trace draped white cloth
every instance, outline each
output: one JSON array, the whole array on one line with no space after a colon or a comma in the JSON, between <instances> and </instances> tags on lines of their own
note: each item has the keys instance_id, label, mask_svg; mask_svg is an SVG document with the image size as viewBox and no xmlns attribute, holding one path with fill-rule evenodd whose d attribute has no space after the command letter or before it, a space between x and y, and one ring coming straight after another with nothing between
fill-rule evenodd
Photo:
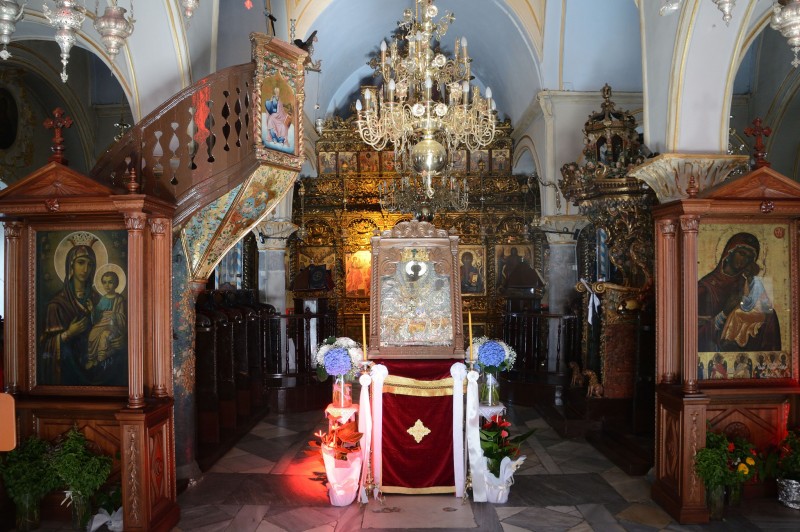
<instances>
[{"instance_id":1,"label":"draped white cloth","mask_svg":"<svg viewBox=\"0 0 800 532\"><path fill-rule=\"evenodd\" d=\"M372 439L372 422L371 407L369 397L369 388L372 382L370 375L362 374L359 379L361 385L361 389L359 407L361 414L358 419L358 429L362 435L362 446L363 458L361 472L361 477L359 489L359 501L364 504L368 503L369 496L366 492L365 483L368 477L370 464L370 454Z\"/></svg>"},{"instance_id":2,"label":"draped white cloth","mask_svg":"<svg viewBox=\"0 0 800 532\"><path fill-rule=\"evenodd\" d=\"M466 366L459 361L451 366L451 375L453 379L453 448L455 491L456 497L463 497L465 486L464 445L463 427L464 421L464 404L463 400L464 380L467 374Z\"/></svg>"},{"instance_id":3,"label":"draped white cloth","mask_svg":"<svg viewBox=\"0 0 800 532\"><path fill-rule=\"evenodd\" d=\"M471 370L467 374L467 393L466 422L467 448L473 493L473 500L477 502L487 502L487 491L485 478L486 464L480 444L479 419L478 372Z\"/></svg>"},{"instance_id":4,"label":"draped white cloth","mask_svg":"<svg viewBox=\"0 0 800 532\"><path fill-rule=\"evenodd\" d=\"M373 388L372 413L373 425L372 424L373 437L373 456L372 460L373 476L376 487L374 491L374 496L377 500L382 483L382 398L384 381L388 375L388 369L385 365L377 364L372 369L371 373Z\"/></svg>"}]
</instances>

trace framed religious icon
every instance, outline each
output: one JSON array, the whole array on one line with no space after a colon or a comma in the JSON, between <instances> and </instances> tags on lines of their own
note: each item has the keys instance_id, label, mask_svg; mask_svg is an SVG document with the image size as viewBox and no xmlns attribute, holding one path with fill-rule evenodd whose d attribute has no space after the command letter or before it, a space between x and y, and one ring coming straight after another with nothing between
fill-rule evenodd
<instances>
[{"instance_id":1,"label":"framed religious icon","mask_svg":"<svg viewBox=\"0 0 800 532\"><path fill-rule=\"evenodd\" d=\"M452 172L455 174L463 174L467 172L467 151L462 149L458 150L452 150Z\"/></svg>"},{"instance_id":2,"label":"framed religious icon","mask_svg":"<svg viewBox=\"0 0 800 532\"><path fill-rule=\"evenodd\" d=\"M470 152L469 167L469 171L474 174L478 174L480 171L480 164L481 160L484 164L484 172L490 171L489 150L474 150Z\"/></svg>"},{"instance_id":3,"label":"framed religious icon","mask_svg":"<svg viewBox=\"0 0 800 532\"><path fill-rule=\"evenodd\" d=\"M698 233L698 380L711 381L734 379L768 379L791 378L793 306L790 274L792 250L789 224L784 223L742 224L701 224Z\"/></svg>"},{"instance_id":4,"label":"framed religious icon","mask_svg":"<svg viewBox=\"0 0 800 532\"><path fill-rule=\"evenodd\" d=\"M36 391L52 387L48 392L56 393L64 387L91 387L96 389L128 386L128 345L127 264L128 232L122 229L53 230L31 231L31 245L35 255L35 279L29 288L34 307L35 324L30 328L33 368Z\"/></svg>"},{"instance_id":5,"label":"framed religious icon","mask_svg":"<svg viewBox=\"0 0 800 532\"><path fill-rule=\"evenodd\" d=\"M364 151L358 152L359 170L362 174L366 173L375 174L380 171L380 166L379 153L374 151Z\"/></svg>"},{"instance_id":6,"label":"framed religious icon","mask_svg":"<svg viewBox=\"0 0 800 532\"><path fill-rule=\"evenodd\" d=\"M261 140L264 147L292 154L296 154L297 137L298 105L295 91L288 81L279 73L263 78L260 86L262 107L261 112Z\"/></svg>"},{"instance_id":7,"label":"framed religious icon","mask_svg":"<svg viewBox=\"0 0 800 532\"><path fill-rule=\"evenodd\" d=\"M335 175L337 172L337 156L336 152L319 152L318 171L319 175Z\"/></svg>"},{"instance_id":8,"label":"framed religious icon","mask_svg":"<svg viewBox=\"0 0 800 532\"><path fill-rule=\"evenodd\" d=\"M533 248L531 245L515 244L503 244L495 246L495 266L496 278L495 280L497 291L504 294L509 287L517 286L526 279L530 277L537 278L542 276L533 269L532 259L533 257Z\"/></svg>"},{"instance_id":9,"label":"framed religious icon","mask_svg":"<svg viewBox=\"0 0 800 532\"><path fill-rule=\"evenodd\" d=\"M381 170L384 175L388 173L393 173L395 170L395 165L394 152L390 151L380 151Z\"/></svg>"},{"instance_id":10,"label":"framed religious icon","mask_svg":"<svg viewBox=\"0 0 800 532\"><path fill-rule=\"evenodd\" d=\"M452 236L429 223L413 220L398 223L394 228L372 237L372 286L370 310L370 336L368 353L370 358L464 358L459 271L457 263L458 237Z\"/></svg>"},{"instance_id":11,"label":"framed religious icon","mask_svg":"<svg viewBox=\"0 0 800 532\"><path fill-rule=\"evenodd\" d=\"M462 296L481 295L485 295L486 291L485 281L486 271L486 259L484 246L459 246L458 256L459 264L459 276Z\"/></svg>"},{"instance_id":12,"label":"framed religious icon","mask_svg":"<svg viewBox=\"0 0 800 532\"><path fill-rule=\"evenodd\" d=\"M371 275L371 252L368 250L360 250L353 253L346 254L345 265L346 274L345 279L345 293L346 297L367 297L370 295Z\"/></svg>"},{"instance_id":13,"label":"framed religious icon","mask_svg":"<svg viewBox=\"0 0 800 532\"><path fill-rule=\"evenodd\" d=\"M510 173L510 151L507 149L493 149L491 155L491 170L495 173Z\"/></svg>"},{"instance_id":14,"label":"framed religious icon","mask_svg":"<svg viewBox=\"0 0 800 532\"><path fill-rule=\"evenodd\" d=\"M338 168L340 174L354 174L358 173L357 162L357 152L338 152Z\"/></svg>"}]
</instances>

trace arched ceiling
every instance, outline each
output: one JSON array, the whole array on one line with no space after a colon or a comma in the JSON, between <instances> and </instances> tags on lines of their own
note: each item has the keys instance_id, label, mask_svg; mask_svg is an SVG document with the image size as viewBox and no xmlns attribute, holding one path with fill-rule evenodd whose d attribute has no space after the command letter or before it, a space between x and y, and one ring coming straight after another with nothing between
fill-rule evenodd
<instances>
[{"instance_id":1,"label":"arched ceiling","mask_svg":"<svg viewBox=\"0 0 800 532\"><path fill-rule=\"evenodd\" d=\"M361 84L370 82L372 72L366 64L370 53L377 53L380 40L390 38L405 8L414 6L412 0L252 0L250 10L244 0L202 0L189 22L183 17L178 0L134 0L136 30L114 63L107 60L99 36L92 26L94 4L88 1L89 14L76 44L105 61L120 84L137 121L186 86L221 68L250 61L249 32L266 32L265 3L276 19L275 28L278 39L290 40L293 27L296 38L304 39L317 30L314 59L322 61L322 72L307 75L305 115L308 121L333 114L347 115ZM663 0L607 0L599 1L536 0L436 0L440 13L451 10L456 17L443 41L445 51L451 51L456 37L467 37L476 83L482 88L491 85L500 117L510 119L521 141L542 111L536 95L541 91L596 92L607 82L617 91L642 92L646 69L642 63L642 48L664 39L669 43L679 28L706 24L722 26L721 15L711 0L682 0L680 11L645 23L644 12L657 10ZM784 61L789 52L784 39L767 27L771 0L757 0L735 6L732 24L745 20L737 58L719 58L734 68L743 65L733 85L734 92L761 93L746 112L768 112L789 124L796 108L796 72L784 67L778 75L767 75L775 61ZM52 0L30 0L12 39L12 54L15 41L52 40L54 30L48 26L41 5L53 5ZM673 44L656 56L648 49L648 60L659 57L672 62ZM761 43L760 34L772 32L769 42ZM665 89L650 85L647 90L654 94ZM119 5L129 9L131 0L119 0ZM695 22L677 24L687 16ZM766 51L774 45L775 53Z\"/></svg>"}]
</instances>

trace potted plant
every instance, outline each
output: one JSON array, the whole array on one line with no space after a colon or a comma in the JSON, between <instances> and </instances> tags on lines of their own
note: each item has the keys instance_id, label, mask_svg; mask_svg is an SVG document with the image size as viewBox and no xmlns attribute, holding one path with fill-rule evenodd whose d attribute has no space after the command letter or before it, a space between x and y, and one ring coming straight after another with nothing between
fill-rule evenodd
<instances>
[{"instance_id":1,"label":"potted plant","mask_svg":"<svg viewBox=\"0 0 800 532\"><path fill-rule=\"evenodd\" d=\"M486 476L487 496L489 502L498 503L506 503L510 488L513 483L513 474L522 464L526 457L520 455L520 444L536 430L534 429L512 438L508 430L512 424L502 416L496 414L480 428L480 444L486 464L487 472Z\"/></svg>"},{"instance_id":2,"label":"potted plant","mask_svg":"<svg viewBox=\"0 0 800 532\"><path fill-rule=\"evenodd\" d=\"M16 506L16 524L17 530L31 530L39 527L39 508L42 498L51 491L57 488L59 483L58 478L49 466L49 455L52 449L49 443L33 435L0 459L0 474L9 496Z\"/></svg>"},{"instance_id":3,"label":"potted plant","mask_svg":"<svg viewBox=\"0 0 800 532\"><path fill-rule=\"evenodd\" d=\"M352 503L358 492L362 461L360 445L361 434L357 429L357 423L353 421L341 424L334 421L327 432L320 431L315 434L320 440L320 445L327 476L329 498L334 506L345 506ZM318 442L310 442L312 446L316 446Z\"/></svg>"},{"instance_id":4,"label":"potted plant","mask_svg":"<svg viewBox=\"0 0 800 532\"><path fill-rule=\"evenodd\" d=\"M736 438L733 443L729 442L727 447L728 455L728 468L730 472L727 489L728 493L728 504L731 506L737 506L741 503L742 491L744 484L751 480L756 478L759 468L757 451L750 442L742 438Z\"/></svg>"},{"instance_id":5,"label":"potted plant","mask_svg":"<svg viewBox=\"0 0 800 532\"><path fill-rule=\"evenodd\" d=\"M776 466L777 476L778 498L781 503L788 507L795 509L800 509L800 436L797 431L789 431L787 435L779 445L777 462Z\"/></svg>"},{"instance_id":6,"label":"potted plant","mask_svg":"<svg viewBox=\"0 0 800 532\"><path fill-rule=\"evenodd\" d=\"M712 520L719 520L723 518L725 486L729 483L730 473L728 466L728 447L729 443L726 436L722 434L718 434L708 430L706 434L706 447L697 451L694 460L694 471L703 482L706 489L706 501Z\"/></svg>"},{"instance_id":7,"label":"potted plant","mask_svg":"<svg viewBox=\"0 0 800 532\"><path fill-rule=\"evenodd\" d=\"M110 457L94 453L89 449L87 440L82 432L72 427L54 449L52 460L52 466L66 492L64 501L72 506L73 527L84 529L90 515L90 502L94 494L107 480L110 474L112 462Z\"/></svg>"}]
</instances>

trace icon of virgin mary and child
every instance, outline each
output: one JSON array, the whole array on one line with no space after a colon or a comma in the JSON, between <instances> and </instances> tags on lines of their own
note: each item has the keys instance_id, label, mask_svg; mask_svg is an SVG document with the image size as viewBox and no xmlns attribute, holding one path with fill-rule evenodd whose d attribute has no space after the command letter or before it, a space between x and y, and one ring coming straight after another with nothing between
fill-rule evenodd
<instances>
[{"instance_id":1,"label":"icon of virgin mary and child","mask_svg":"<svg viewBox=\"0 0 800 532\"><path fill-rule=\"evenodd\" d=\"M757 262L760 251L760 243L757 237L750 233L742 232L734 235L729 238L713 271L701 278L698 284L698 313L699 317L698 350L702 352L719 351L725 352L778 351L782 348L779 322L764 284L761 269Z\"/></svg>"},{"instance_id":2,"label":"icon of virgin mary and child","mask_svg":"<svg viewBox=\"0 0 800 532\"><path fill-rule=\"evenodd\" d=\"M40 384L63 385L125 385L127 381L127 306L124 296L117 290L120 284L119 275L111 269L102 273L100 281L104 294L100 294L93 285L97 268L97 257L92 246L93 240L76 240L66 254L63 287L47 302L43 329L40 338L40 361L37 374Z\"/></svg>"}]
</instances>

